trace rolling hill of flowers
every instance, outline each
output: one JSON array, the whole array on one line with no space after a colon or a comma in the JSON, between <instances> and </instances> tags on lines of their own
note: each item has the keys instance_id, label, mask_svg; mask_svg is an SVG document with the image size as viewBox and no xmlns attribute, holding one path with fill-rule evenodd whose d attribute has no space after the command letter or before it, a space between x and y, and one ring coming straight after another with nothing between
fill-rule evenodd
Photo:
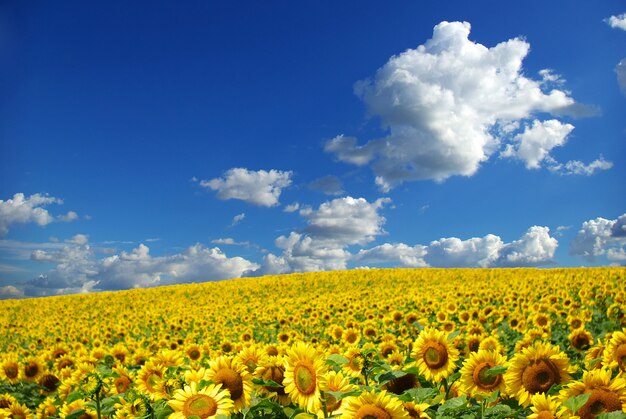
<instances>
[{"instance_id":1,"label":"rolling hill of flowers","mask_svg":"<svg viewBox=\"0 0 626 419\"><path fill-rule=\"evenodd\" d=\"M375 269L270 276L116 292L0 301L0 419L53 418L76 419L129 418L337 418L525 418L626 418L626 268L581 268L573 269Z\"/></svg>"}]
</instances>

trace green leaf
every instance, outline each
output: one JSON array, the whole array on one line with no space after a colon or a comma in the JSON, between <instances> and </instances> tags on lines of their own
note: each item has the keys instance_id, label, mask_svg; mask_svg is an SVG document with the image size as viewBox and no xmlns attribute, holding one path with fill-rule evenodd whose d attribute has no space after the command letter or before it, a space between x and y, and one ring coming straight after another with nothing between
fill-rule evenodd
<instances>
[{"instance_id":1,"label":"green leaf","mask_svg":"<svg viewBox=\"0 0 626 419\"><path fill-rule=\"evenodd\" d=\"M71 413L64 418L68 419L76 419L83 415L86 412L85 409L79 409Z\"/></svg>"},{"instance_id":2,"label":"green leaf","mask_svg":"<svg viewBox=\"0 0 626 419\"><path fill-rule=\"evenodd\" d=\"M508 369L508 367L503 365L499 365L491 368L486 371L486 373L487 377L491 377L502 374Z\"/></svg>"},{"instance_id":3,"label":"green leaf","mask_svg":"<svg viewBox=\"0 0 626 419\"><path fill-rule=\"evenodd\" d=\"M255 384L266 387L277 387L281 388L284 386L272 380L267 380L259 378L253 378L252 381Z\"/></svg>"},{"instance_id":4,"label":"green leaf","mask_svg":"<svg viewBox=\"0 0 626 419\"><path fill-rule=\"evenodd\" d=\"M398 378L402 377L407 375L407 373L403 371L399 370L392 370L381 374L378 378L379 385L380 384Z\"/></svg>"},{"instance_id":5,"label":"green leaf","mask_svg":"<svg viewBox=\"0 0 626 419\"><path fill-rule=\"evenodd\" d=\"M580 394L581 395L574 396L563 402L563 405L567 407L572 413L576 414L581 407L585 405L591 395L590 393Z\"/></svg>"},{"instance_id":6,"label":"green leaf","mask_svg":"<svg viewBox=\"0 0 626 419\"><path fill-rule=\"evenodd\" d=\"M512 411L510 407L506 405L499 404L495 406L487 409L486 408L484 415L485 418L496 419L502 419L506 418L511 417Z\"/></svg>"},{"instance_id":7,"label":"green leaf","mask_svg":"<svg viewBox=\"0 0 626 419\"><path fill-rule=\"evenodd\" d=\"M361 395L363 391L358 390L346 392L342 391L327 391L323 393L331 396L337 401L341 400L347 397L357 397Z\"/></svg>"},{"instance_id":8,"label":"green leaf","mask_svg":"<svg viewBox=\"0 0 626 419\"><path fill-rule=\"evenodd\" d=\"M452 340L458 336L461 332L460 328L459 330L456 330L450 333L447 337L448 340Z\"/></svg>"},{"instance_id":9,"label":"green leaf","mask_svg":"<svg viewBox=\"0 0 626 419\"><path fill-rule=\"evenodd\" d=\"M338 354L331 354L331 355L327 357L326 362L327 364L332 365L341 366L349 363L349 362L348 358L342 355Z\"/></svg>"},{"instance_id":10,"label":"green leaf","mask_svg":"<svg viewBox=\"0 0 626 419\"><path fill-rule=\"evenodd\" d=\"M490 394L485 398L485 402L488 404L494 403L497 399L499 396L499 390L496 390Z\"/></svg>"},{"instance_id":11,"label":"green leaf","mask_svg":"<svg viewBox=\"0 0 626 419\"><path fill-rule=\"evenodd\" d=\"M73 402L82 398L84 398L84 394L83 393L79 391L74 391L76 392L73 392L68 396L66 400L66 404L69 404Z\"/></svg>"},{"instance_id":12,"label":"green leaf","mask_svg":"<svg viewBox=\"0 0 626 419\"><path fill-rule=\"evenodd\" d=\"M467 402L467 397L465 395L450 399L444 402L444 404L439 407L437 412L440 415L450 410L454 410L465 406Z\"/></svg>"}]
</instances>

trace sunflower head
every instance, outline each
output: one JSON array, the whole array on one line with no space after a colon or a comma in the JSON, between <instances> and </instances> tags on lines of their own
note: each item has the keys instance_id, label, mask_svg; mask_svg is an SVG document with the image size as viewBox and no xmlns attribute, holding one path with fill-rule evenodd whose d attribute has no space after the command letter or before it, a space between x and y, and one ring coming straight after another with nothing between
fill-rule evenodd
<instances>
[{"instance_id":1,"label":"sunflower head","mask_svg":"<svg viewBox=\"0 0 626 419\"><path fill-rule=\"evenodd\" d=\"M176 391L172 400L168 401L168 405L175 411L169 417L172 419L183 419L191 417L197 417L203 419L220 415L229 415L233 406L229 391L216 384L211 384L200 390L198 390L195 382L190 385Z\"/></svg>"},{"instance_id":2,"label":"sunflower head","mask_svg":"<svg viewBox=\"0 0 626 419\"><path fill-rule=\"evenodd\" d=\"M415 343L412 354L411 354L420 372L428 381L437 382L448 376L454 372L459 355L458 350L448 341L446 333L432 328L427 328L422 331Z\"/></svg>"},{"instance_id":3,"label":"sunflower head","mask_svg":"<svg viewBox=\"0 0 626 419\"><path fill-rule=\"evenodd\" d=\"M490 373L490 369L497 366L502 366L506 365L506 358L498 353L493 351L480 350L471 354L465 360L461 369L460 389L461 393L480 398L485 396L497 390L502 394L505 390L505 383L502 374L494 374Z\"/></svg>"},{"instance_id":4,"label":"sunflower head","mask_svg":"<svg viewBox=\"0 0 626 419\"><path fill-rule=\"evenodd\" d=\"M285 392L290 395L293 401L301 407L310 412L316 412L321 409L320 388L324 380L325 366L323 358L313 347L305 343L298 342L291 349L287 351L287 356L284 380Z\"/></svg>"},{"instance_id":5,"label":"sunflower head","mask_svg":"<svg viewBox=\"0 0 626 419\"><path fill-rule=\"evenodd\" d=\"M252 390L252 377L245 366L238 362L233 357L227 356L222 356L210 362L207 372L207 378L217 384L229 390L230 396L234 404L233 411L239 412L250 403L250 397Z\"/></svg>"}]
</instances>

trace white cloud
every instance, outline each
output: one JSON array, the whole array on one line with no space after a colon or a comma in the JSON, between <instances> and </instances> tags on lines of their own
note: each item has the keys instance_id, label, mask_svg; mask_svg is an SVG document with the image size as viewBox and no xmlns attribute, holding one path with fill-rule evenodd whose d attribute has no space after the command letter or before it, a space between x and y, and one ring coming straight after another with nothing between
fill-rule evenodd
<instances>
[{"instance_id":1,"label":"white cloud","mask_svg":"<svg viewBox=\"0 0 626 419\"><path fill-rule=\"evenodd\" d=\"M455 237L443 238L433 241L428 245L419 245L411 246L401 243L391 244L387 243L367 250L361 250L353 257L354 261L369 263L392 263L408 267L421 267L425 266L440 267L506 267L539 266L553 263L554 254L558 245L558 241L549 235L549 229L545 227L533 226L518 240L505 244L499 236L491 234L481 237L475 237L464 240Z\"/></svg>"},{"instance_id":2,"label":"white cloud","mask_svg":"<svg viewBox=\"0 0 626 419\"><path fill-rule=\"evenodd\" d=\"M285 206L285 207L283 211L289 213L295 212L299 210L300 208L300 204L297 202L296 202Z\"/></svg>"},{"instance_id":3,"label":"white cloud","mask_svg":"<svg viewBox=\"0 0 626 419\"><path fill-rule=\"evenodd\" d=\"M594 261L596 257L605 255L612 260L621 260L626 244L626 213L614 220L610 220L599 217L595 219L583 222L582 226L575 237L570 244L570 254L581 256L590 261Z\"/></svg>"},{"instance_id":4,"label":"white cloud","mask_svg":"<svg viewBox=\"0 0 626 419\"><path fill-rule=\"evenodd\" d=\"M275 241L276 246L282 250L282 255L278 256L271 254L266 255L263 267L259 273L269 274L299 271L314 271L338 269L345 269L351 255L347 248L352 245L362 245L372 241L379 235L384 234L382 227L386 219L378 212L390 200L386 198L380 199L370 203L363 198L344 197L323 203L315 210L309 207L301 209L299 214L307 220L307 226L300 232L293 232L286 236L280 236Z\"/></svg>"},{"instance_id":5,"label":"white cloud","mask_svg":"<svg viewBox=\"0 0 626 419\"><path fill-rule=\"evenodd\" d=\"M442 267L491 267L498 258L500 250L504 245L500 237L492 234L489 234L481 238L472 238L464 240L455 237L439 239L430 243L427 249L427 253L423 259L431 266Z\"/></svg>"},{"instance_id":6,"label":"white cloud","mask_svg":"<svg viewBox=\"0 0 626 419\"><path fill-rule=\"evenodd\" d=\"M376 74L373 79L357 82L355 91L367 104L370 114L381 118L384 127L390 131L388 136L359 145L356 138L339 135L325 144L325 151L333 154L341 161L359 165L370 164L376 176L376 183L382 191L387 191L405 181L428 179L440 181L455 175L470 176L501 147L502 140L512 135L520 121L531 119L538 113L582 115L588 113L587 107L577 104L566 91L547 87L558 86L562 82L559 76L550 70L542 71L540 80L533 80L524 75L522 63L529 51L530 45L521 38L511 39L490 48L469 40L470 24L466 22L442 22L435 27L432 38L424 44L392 57ZM525 153L525 146L520 152Z\"/></svg>"},{"instance_id":7,"label":"white cloud","mask_svg":"<svg viewBox=\"0 0 626 419\"><path fill-rule=\"evenodd\" d=\"M557 120L552 119L545 121L534 120L531 126L526 126L524 132L519 134L514 137L515 145L509 144L501 154L504 157L509 157L516 158L525 162L526 168L531 169L538 169L541 163L549 154L553 148L564 145L569 134L575 127L570 124L564 124Z\"/></svg>"},{"instance_id":8,"label":"white cloud","mask_svg":"<svg viewBox=\"0 0 626 419\"><path fill-rule=\"evenodd\" d=\"M559 242L554 238L550 236L548 227L533 226L518 240L506 244L500 249L498 258L495 263L496 266L510 266L514 267L527 266L537 266L551 264Z\"/></svg>"},{"instance_id":9,"label":"white cloud","mask_svg":"<svg viewBox=\"0 0 626 419\"><path fill-rule=\"evenodd\" d=\"M232 168L226 172L223 177L200 181L201 186L217 191L217 197L222 200L233 199L241 200L256 205L269 207L277 205L282 189L290 185L292 173L291 171L266 170L252 171L242 168Z\"/></svg>"},{"instance_id":10,"label":"white cloud","mask_svg":"<svg viewBox=\"0 0 626 419\"><path fill-rule=\"evenodd\" d=\"M615 69L617 76L618 86L619 84L620 89L625 96L626 94L626 58L623 58L617 65Z\"/></svg>"},{"instance_id":11,"label":"white cloud","mask_svg":"<svg viewBox=\"0 0 626 419\"><path fill-rule=\"evenodd\" d=\"M152 257L146 245L142 244L128 252L123 251L118 254L101 259L96 258L95 251L83 240L86 236L76 237L69 239L61 249L52 252L37 250L30 255L33 260L56 263L55 267L28 282L26 289L27 295L53 295L69 293L124 289L181 283L212 281L242 276L249 271L255 271L260 266L240 257L229 258L218 248L208 248L200 244L193 245L180 253L168 256Z\"/></svg>"},{"instance_id":12,"label":"white cloud","mask_svg":"<svg viewBox=\"0 0 626 419\"><path fill-rule=\"evenodd\" d=\"M20 290L14 286L10 285L6 286L0 287L0 300L7 299L13 299L20 298L24 297L24 293Z\"/></svg>"},{"instance_id":13,"label":"white cloud","mask_svg":"<svg viewBox=\"0 0 626 419\"><path fill-rule=\"evenodd\" d=\"M245 213L241 213L234 216L232 221L231 226L232 227L240 223L245 217Z\"/></svg>"},{"instance_id":14,"label":"white cloud","mask_svg":"<svg viewBox=\"0 0 626 419\"><path fill-rule=\"evenodd\" d=\"M67 214L56 217L61 221L66 222L70 222L78 219L79 218L77 213L73 211L69 211Z\"/></svg>"},{"instance_id":15,"label":"white cloud","mask_svg":"<svg viewBox=\"0 0 626 419\"><path fill-rule=\"evenodd\" d=\"M603 20L613 28L622 29L622 30L626 30L626 13L623 13L623 14L611 16Z\"/></svg>"},{"instance_id":16,"label":"white cloud","mask_svg":"<svg viewBox=\"0 0 626 419\"><path fill-rule=\"evenodd\" d=\"M423 259L427 252L426 246L419 245L413 246L409 246L403 243L386 243L366 250L364 249L361 250L352 258L356 261L367 263L385 263L389 262L396 263L405 267L425 267L429 265Z\"/></svg>"},{"instance_id":17,"label":"white cloud","mask_svg":"<svg viewBox=\"0 0 626 419\"><path fill-rule=\"evenodd\" d=\"M608 170L613 167L613 163L604 159L601 155L600 158L588 164L584 164L583 162L576 160L572 160L565 163L558 163L548 155L545 159L547 164L547 168L552 172L562 175L581 175L590 176L596 173L596 171L603 170Z\"/></svg>"},{"instance_id":18,"label":"white cloud","mask_svg":"<svg viewBox=\"0 0 626 419\"><path fill-rule=\"evenodd\" d=\"M61 204L64 202L60 199L40 194L35 194L27 197L22 193L16 193L12 199L5 200L0 200L0 236L6 235L12 225L20 223L35 223L40 226L44 226L54 221L54 218L44 207L50 204ZM67 221L71 221L77 218L76 212L70 211L67 215L59 217L60 220Z\"/></svg>"}]
</instances>

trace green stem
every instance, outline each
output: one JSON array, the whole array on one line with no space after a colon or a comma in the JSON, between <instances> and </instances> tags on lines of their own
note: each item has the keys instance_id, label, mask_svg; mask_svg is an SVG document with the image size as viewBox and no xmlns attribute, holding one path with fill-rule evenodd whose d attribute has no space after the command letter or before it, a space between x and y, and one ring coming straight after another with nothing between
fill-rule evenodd
<instances>
[{"instance_id":1,"label":"green stem","mask_svg":"<svg viewBox=\"0 0 626 419\"><path fill-rule=\"evenodd\" d=\"M97 415L98 419L101 419L101 414L100 395L100 391L99 391L95 393L96 403L96 407Z\"/></svg>"},{"instance_id":2,"label":"green stem","mask_svg":"<svg viewBox=\"0 0 626 419\"><path fill-rule=\"evenodd\" d=\"M320 393L321 394L322 402L322 408L324 416L324 418L328 418L328 414L327 407L326 402L327 404L327 399L325 394L322 390Z\"/></svg>"}]
</instances>

